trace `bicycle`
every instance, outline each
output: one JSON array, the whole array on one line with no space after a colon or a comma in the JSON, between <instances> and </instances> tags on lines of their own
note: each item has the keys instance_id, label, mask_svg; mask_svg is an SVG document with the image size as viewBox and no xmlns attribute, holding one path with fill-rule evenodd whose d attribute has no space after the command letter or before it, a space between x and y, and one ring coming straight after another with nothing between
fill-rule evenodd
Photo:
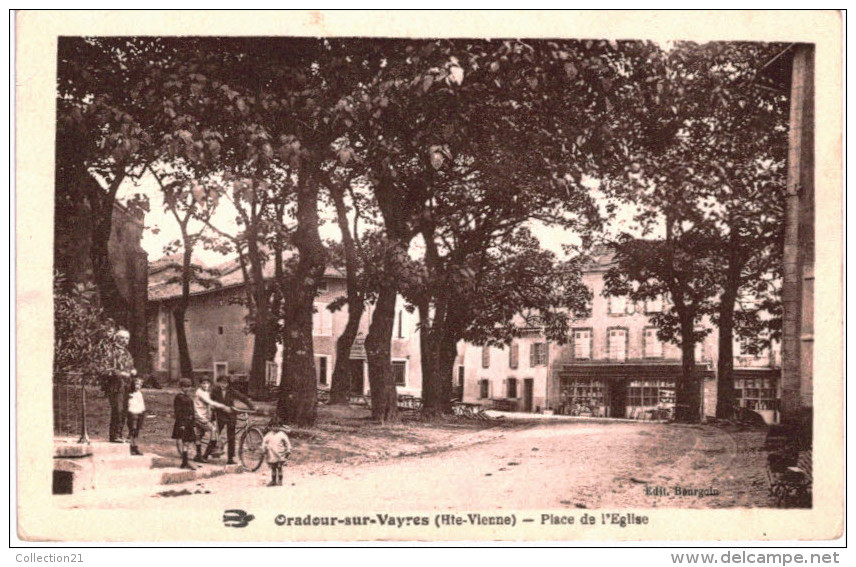
<instances>
[{"instance_id":1,"label":"bicycle","mask_svg":"<svg viewBox=\"0 0 856 567\"><path fill-rule=\"evenodd\" d=\"M244 469L253 472L259 469L264 460L263 441L265 428L250 422L250 416L259 413L253 410L232 407L236 421L235 434L237 445L237 451L239 460ZM224 427L219 430L219 424L215 424L215 431L219 431L217 438L218 453L211 456L221 456L223 450L227 445L228 438L227 436L228 428ZM200 437L200 444L204 444L204 437Z\"/></svg>"}]
</instances>

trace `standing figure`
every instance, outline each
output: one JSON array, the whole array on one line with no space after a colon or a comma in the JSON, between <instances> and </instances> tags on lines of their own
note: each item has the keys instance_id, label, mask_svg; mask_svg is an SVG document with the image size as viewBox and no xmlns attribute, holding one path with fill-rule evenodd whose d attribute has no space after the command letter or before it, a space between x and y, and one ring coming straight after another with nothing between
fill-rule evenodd
<instances>
[{"instance_id":1,"label":"standing figure","mask_svg":"<svg viewBox=\"0 0 856 567\"><path fill-rule=\"evenodd\" d=\"M122 435L127 416L128 401L126 393L129 388L129 381L136 373L133 360L127 348L130 338L129 332L121 328L115 335L115 342L113 350L113 366L110 373L107 389L111 412L110 418L109 437L110 442L117 443L126 442Z\"/></svg>"},{"instance_id":2,"label":"standing figure","mask_svg":"<svg viewBox=\"0 0 856 567\"><path fill-rule=\"evenodd\" d=\"M264 437L262 446L265 456L266 461L271 469L271 473L272 477L271 482L266 486L273 486L282 485L283 474L282 471L284 463L290 456L292 449L290 441L287 435L289 428L283 424L274 423Z\"/></svg>"},{"instance_id":3,"label":"standing figure","mask_svg":"<svg viewBox=\"0 0 856 567\"><path fill-rule=\"evenodd\" d=\"M175 441L177 450L182 460L180 468L194 470L193 466L189 464L187 443L192 444L196 442L195 429L195 414L193 397L191 396L192 386L192 381L187 378L182 378L179 383L181 390L174 399L174 412L175 422L173 430L172 437Z\"/></svg>"},{"instance_id":4,"label":"standing figure","mask_svg":"<svg viewBox=\"0 0 856 567\"><path fill-rule=\"evenodd\" d=\"M212 415L211 412L212 408L216 408L228 413L233 412L232 408L216 401L212 400L210 396L211 380L206 378L201 381L193 399L194 405L196 426L203 431L196 443L196 454L194 461L202 463L207 462L208 458L217 447L217 431L215 426L211 419ZM206 431L209 435L209 443L203 456L201 449L201 438Z\"/></svg>"},{"instance_id":5,"label":"standing figure","mask_svg":"<svg viewBox=\"0 0 856 567\"><path fill-rule=\"evenodd\" d=\"M225 376L220 376L217 381L217 386L213 391L210 398L214 401L230 407L234 406L235 401L240 401L246 405L250 410L254 410L255 407L249 398L231 387L229 378ZM217 408L215 412L218 438L225 426L227 433L227 464L234 464L235 448L236 418L235 413L227 412Z\"/></svg>"},{"instance_id":6,"label":"standing figure","mask_svg":"<svg viewBox=\"0 0 856 567\"><path fill-rule=\"evenodd\" d=\"M138 377L134 379L133 386L128 395L128 411L127 416L130 439L130 454L141 456L137 443L137 439L145 416L145 402L143 397L142 388L143 382L142 378Z\"/></svg>"}]
</instances>

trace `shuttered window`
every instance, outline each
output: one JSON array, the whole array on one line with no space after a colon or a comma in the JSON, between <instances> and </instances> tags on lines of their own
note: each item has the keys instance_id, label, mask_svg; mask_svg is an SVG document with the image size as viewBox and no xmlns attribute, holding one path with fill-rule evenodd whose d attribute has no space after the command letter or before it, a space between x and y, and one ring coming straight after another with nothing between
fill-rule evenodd
<instances>
[{"instance_id":1,"label":"shuttered window","mask_svg":"<svg viewBox=\"0 0 856 567\"><path fill-rule=\"evenodd\" d=\"M547 349L547 343L543 342L533 343L530 346L530 367L545 366L548 364Z\"/></svg>"},{"instance_id":2,"label":"shuttered window","mask_svg":"<svg viewBox=\"0 0 856 567\"><path fill-rule=\"evenodd\" d=\"M511 343L509 351L509 368L513 369L517 369L519 364L519 345L516 343Z\"/></svg>"}]
</instances>

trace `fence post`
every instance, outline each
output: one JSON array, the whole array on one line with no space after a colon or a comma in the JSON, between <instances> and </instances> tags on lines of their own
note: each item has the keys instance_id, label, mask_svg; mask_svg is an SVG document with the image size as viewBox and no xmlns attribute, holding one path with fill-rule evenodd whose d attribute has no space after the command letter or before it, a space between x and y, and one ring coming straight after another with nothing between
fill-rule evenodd
<instances>
[{"instance_id":1,"label":"fence post","mask_svg":"<svg viewBox=\"0 0 856 567\"><path fill-rule=\"evenodd\" d=\"M85 375L81 374L81 396L80 419L81 435L78 443L90 444L90 440L88 436L86 418L86 395L85 384L86 382Z\"/></svg>"}]
</instances>

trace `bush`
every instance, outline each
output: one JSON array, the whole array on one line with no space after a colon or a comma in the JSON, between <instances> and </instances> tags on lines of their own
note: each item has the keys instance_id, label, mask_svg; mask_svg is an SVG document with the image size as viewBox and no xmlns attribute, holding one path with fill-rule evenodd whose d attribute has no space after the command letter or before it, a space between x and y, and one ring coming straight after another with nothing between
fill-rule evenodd
<instances>
[{"instance_id":1,"label":"bush","mask_svg":"<svg viewBox=\"0 0 856 567\"><path fill-rule=\"evenodd\" d=\"M61 274L55 273L54 282L54 374L79 373L87 375L98 375L110 369L112 365L111 356L114 340L114 326L112 321L106 317L97 303L97 294L95 290L82 284L68 284Z\"/></svg>"}]
</instances>

